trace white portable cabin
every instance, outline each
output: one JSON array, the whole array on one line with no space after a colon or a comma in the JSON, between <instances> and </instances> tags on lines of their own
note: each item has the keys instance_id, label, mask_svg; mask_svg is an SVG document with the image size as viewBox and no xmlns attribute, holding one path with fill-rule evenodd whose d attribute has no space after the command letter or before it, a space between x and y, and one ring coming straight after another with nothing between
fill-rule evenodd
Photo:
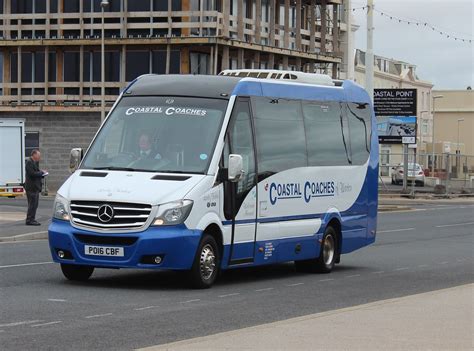
<instances>
[{"instance_id":1,"label":"white portable cabin","mask_svg":"<svg viewBox=\"0 0 474 351\"><path fill-rule=\"evenodd\" d=\"M25 133L24 128L25 122L21 119L0 119L0 196L5 196L12 197L24 194L22 185L25 180Z\"/></svg>"}]
</instances>

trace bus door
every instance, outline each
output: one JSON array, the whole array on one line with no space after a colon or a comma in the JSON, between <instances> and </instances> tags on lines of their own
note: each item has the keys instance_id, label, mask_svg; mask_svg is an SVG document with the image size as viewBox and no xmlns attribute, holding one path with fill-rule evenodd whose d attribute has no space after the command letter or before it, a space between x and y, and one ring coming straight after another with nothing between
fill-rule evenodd
<instances>
[{"instance_id":1,"label":"bus door","mask_svg":"<svg viewBox=\"0 0 474 351\"><path fill-rule=\"evenodd\" d=\"M230 221L232 227L231 242L229 261L229 265L236 264L251 263L254 259L256 234L256 206L257 202L256 181L256 165L255 148L251 116L250 103L248 98L238 98L234 106L229 127L227 131L225 147L223 157L223 168L227 169L228 157L229 154L237 154L241 155L243 159L244 173L242 178L237 182L233 183L228 181L224 181L224 214L227 220Z\"/></svg>"}]
</instances>

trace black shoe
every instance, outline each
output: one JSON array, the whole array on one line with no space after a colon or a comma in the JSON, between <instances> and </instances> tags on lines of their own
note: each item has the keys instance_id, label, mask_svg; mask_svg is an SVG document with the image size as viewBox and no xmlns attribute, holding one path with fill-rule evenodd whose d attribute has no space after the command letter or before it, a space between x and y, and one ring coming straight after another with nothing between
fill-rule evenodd
<instances>
[{"instance_id":1,"label":"black shoe","mask_svg":"<svg viewBox=\"0 0 474 351\"><path fill-rule=\"evenodd\" d=\"M33 222L27 222L24 224L34 226L38 226L42 225L40 223L36 221L31 221Z\"/></svg>"}]
</instances>

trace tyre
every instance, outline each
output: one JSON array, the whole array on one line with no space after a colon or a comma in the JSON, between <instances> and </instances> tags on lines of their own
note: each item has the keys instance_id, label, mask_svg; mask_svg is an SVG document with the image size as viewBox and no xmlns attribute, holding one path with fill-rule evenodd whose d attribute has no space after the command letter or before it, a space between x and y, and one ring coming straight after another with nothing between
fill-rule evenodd
<instances>
[{"instance_id":1,"label":"tyre","mask_svg":"<svg viewBox=\"0 0 474 351\"><path fill-rule=\"evenodd\" d=\"M92 274L94 270L94 267L68 264L61 264L61 269L63 274L68 280L75 281L85 281L89 279L89 278Z\"/></svg>"},{"instance_id":2,"label":"tyre","mask_svg":"<svg viewBox=\"0 0 474 351\"><path fill-rule=\"evenodd\" d=\"M335 265L337 253L337 234L336 230L332 226L328 226L323 237L320 250L319 257L315 259L299 261L295 261L296 270L302 272L319 273L330 273Z\"/></svg>"},{"instance_id":3,"label":"tyre","mask_svg":"<svg viewBox=\"0 0 474 351\"><path fill-rule=\"evenodd\" d=\"M193 265L189 273L191 286L194 288L201 289L210 288L216 280L219 272L221 259L219 248L215 239L210 234L205 234L202 238L194 259Z\"/></svg>"}]
</instances>

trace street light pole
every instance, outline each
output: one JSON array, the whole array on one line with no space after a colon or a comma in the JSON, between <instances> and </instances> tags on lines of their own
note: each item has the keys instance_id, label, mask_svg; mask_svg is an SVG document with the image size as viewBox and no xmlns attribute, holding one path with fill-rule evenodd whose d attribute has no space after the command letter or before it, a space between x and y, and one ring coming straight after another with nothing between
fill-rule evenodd
<instances>
[{"instance_id":1,"label":"street light pole","mask_svg":"<svg viewBox=\"0 0 474 351\"><path fill-rule=\"evenodd\" d=\"M373 102L373 95L374 63L373 40L374 29L373 18L374 0L367 0L367 39L366 58L365 62L366 70L365 74L366 84L366 89L370 98Z\"/></svg>"},{"instance_id":2,"label":"street light pole","mask_svg":"<svg viewBox=\"0 0 474 351\"><path fill-rule=\"evenodd\" d=\"M100 4L101 8L102 15L101 32L101 121L104 121L105 117L105 34L104 17L105 9L109 4L109 0L102 0Z\"/></svg>"},{"instance_id":3,"label":"street light pole","mask_svg":"<svg viewBox=\"0 0 474 351\"><path fill-rule=\"evenodd\" d=\"M457 119L457 146L456 150L458 154L458 151L460 155L460 151L461 151L459 146L460 142L460 123L464 121L464 118L460 118L462 119Z\"/></svg>"},{"instance_id":4,"label":"street light pole","mask_svg":"<svg viewBox=\"0 0 474 351\"><path fill-rule=\"evenodd\" d=\"M461 172L460 168L461 164L461 152L459 144L460 144L460 125L464 120L464 118L460 118L462 119L457 119L457 138L456 157L456 162L457 178L460 178Z\"/></svg>"},{"instance_id":5,"label":"street light pole","mask_svg":"<svg viewBox=\"0 0 474 351\"><path fill-rule=\"evenodd\" d=\"M433 98L432 111L432 167L431 172L432 177L434 177L435 151L435 105L436 99L443 98L443 95L438 95L431 97Z\"/></svg>"}]
</instances>

